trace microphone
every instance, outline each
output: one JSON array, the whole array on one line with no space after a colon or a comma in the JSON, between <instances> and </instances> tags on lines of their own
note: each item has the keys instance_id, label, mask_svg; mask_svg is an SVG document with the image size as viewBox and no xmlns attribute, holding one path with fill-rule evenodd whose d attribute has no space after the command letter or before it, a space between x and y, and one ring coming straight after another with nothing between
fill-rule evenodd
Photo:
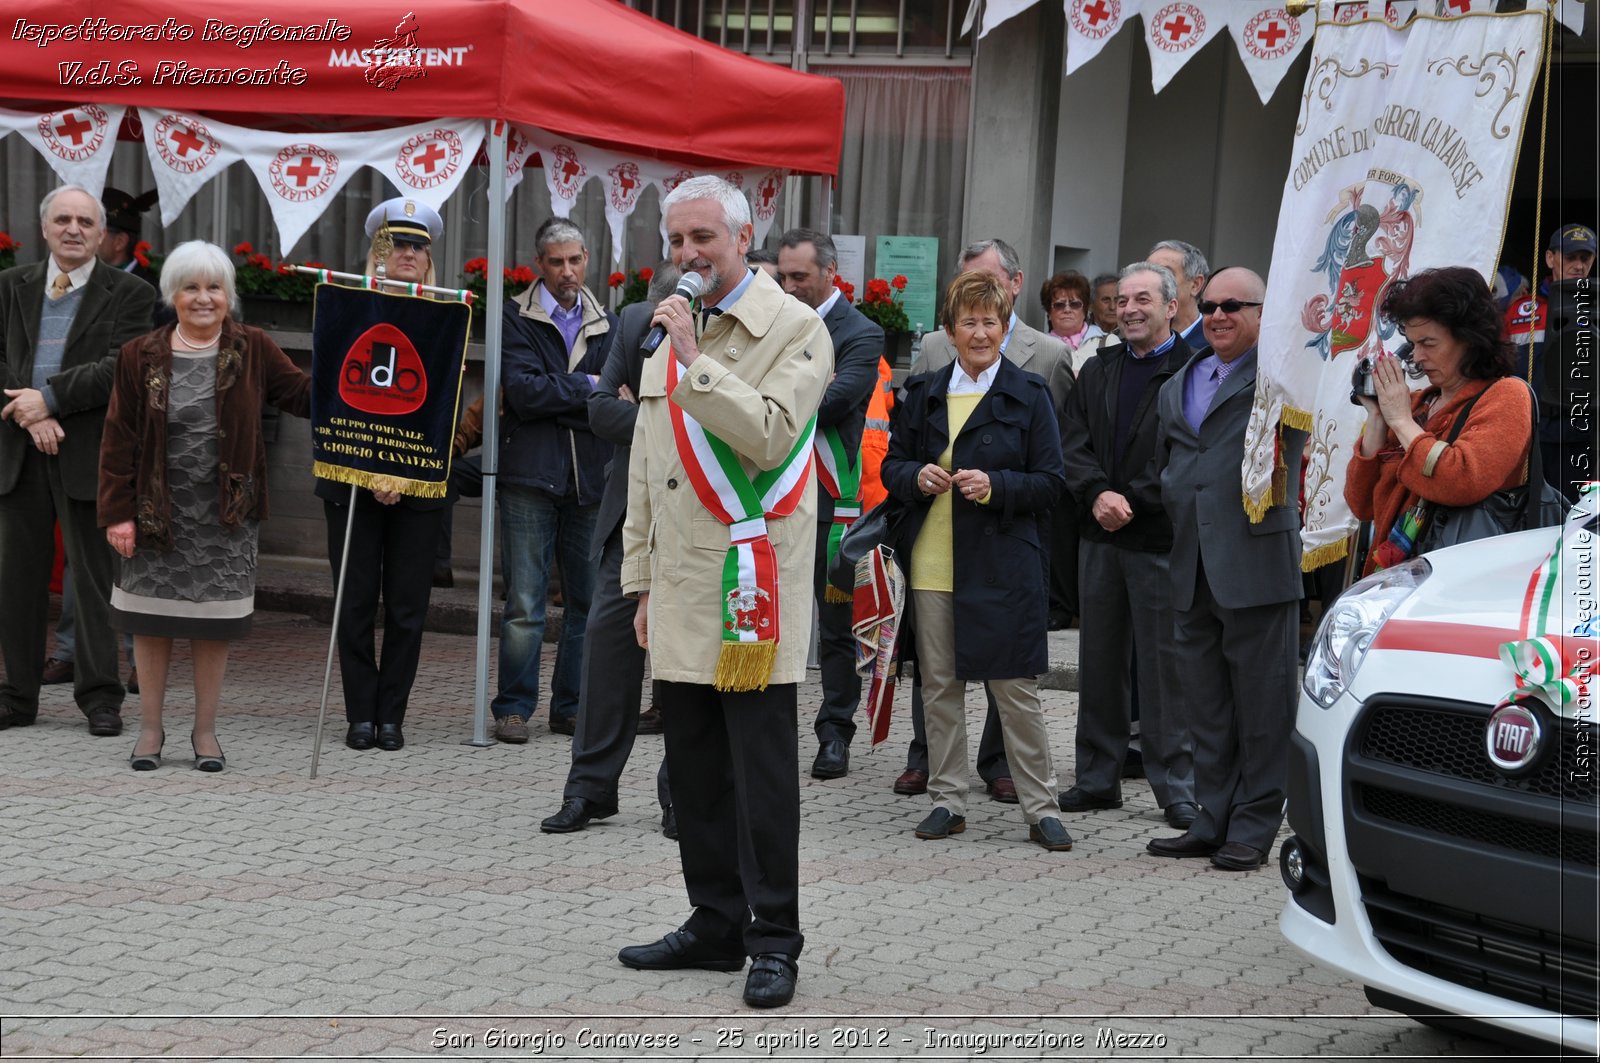
<instances>
[{"instance_id":1,"label":"microphone","mask_svg":"<svg viewBox=\"0 0 1600 1063\"><path fill-rule=\"evenodd\" d=\"M703 277L697 272L685 271L678 281L673 294L684 298L692 303L701 294L703 287ZM662 342L666 335L665 327L658 324L652 328L640 346L646 356L652 355Z\"/></svg>"}]
</instances>

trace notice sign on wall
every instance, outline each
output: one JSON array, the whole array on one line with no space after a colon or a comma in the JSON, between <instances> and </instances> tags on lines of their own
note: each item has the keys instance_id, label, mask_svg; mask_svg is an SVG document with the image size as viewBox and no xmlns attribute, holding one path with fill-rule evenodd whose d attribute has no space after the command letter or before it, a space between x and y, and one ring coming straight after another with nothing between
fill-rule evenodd
<instances>
[{"instance_id":1,"label":"notice sign on wall","mask_svg":"<svg viewBox=\"0 0 1600 1063\"><path fill-rule=\"evenodd\" d=\"M323 283L316 290L312 359L312 422L314 474L325 479L420 497L444 497L447 488L469 325L468 305Z\"/></svg>"},{"instance_id":2,"label":"notice sign on wall","mask_svg":"<svg viewBox=\"0 0 1600 1063\"><path fill-rule=\"evenodd\" d=\"M875 276L890 279L897 275L905 275L908 283L901 295L911 329L934 330L937 320L937 309L941 294L938 283L938 237L879 236L876 243Z\"/></svg>"}]
</instances>

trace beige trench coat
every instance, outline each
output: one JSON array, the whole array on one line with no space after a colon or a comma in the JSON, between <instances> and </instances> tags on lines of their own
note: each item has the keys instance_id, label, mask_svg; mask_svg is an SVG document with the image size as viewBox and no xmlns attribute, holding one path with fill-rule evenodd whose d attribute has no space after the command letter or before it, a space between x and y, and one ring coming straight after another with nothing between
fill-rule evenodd
<instances>
[{"instance_id":1,"label":"beige trench coat","mask_svg":"<svg viewBox=\"0 0 1600 1063\"><path fill-rule=\"evenodd\" d=\"M730 537L727 528L700 503L678 454L669 417L666 386L669 347L665 344L644 364L630 465L621 588L630 598L648 590L650 651L653 677L672 682L712 684L721 647L721 575ZM743 297L708 326L700 340L701 355L682 372L673 398L688 414L741 455L747 473L780 466L818 407L833 370L832 344L819 314L786 294L763 272L757 271ZM811 476L803 499L790 516L768 522L779 571L779 645L770 684L798 683L804 679L812 618L812 580L816 531L815 478Z\"/></svg>"}]
</instances>

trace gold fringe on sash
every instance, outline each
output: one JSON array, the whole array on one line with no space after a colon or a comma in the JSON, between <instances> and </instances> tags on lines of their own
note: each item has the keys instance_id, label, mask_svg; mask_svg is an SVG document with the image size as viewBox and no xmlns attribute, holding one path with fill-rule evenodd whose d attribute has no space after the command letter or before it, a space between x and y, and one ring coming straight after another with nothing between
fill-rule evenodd
<instances>
[{"instance_id":1,"label":"gold fringe on sash","mask_svg":"<svg viewBox=\"0 0 1600 1063\"><path fill-rule=\"evenodd\" d=\"M1329 564L1343 559L1348 555L1349 537L1344 537L1335 542L1329 543L1303 554L1301 562L1302 572L1310 572Z\"/></svg>"},{"instance_id":2,"label":"gold fringe on sash","mask_svg":"<svg viewBox=\"0 0 1600 1063\"><path fill-rule=\"evenodd\" d=\"M777 643L771 640L755 642L722 642L713 683L715 689L734 692L766 690L776 661Z\"/></svg>"},{"instance_id":3,"label":"gold fringe on sash","mask_svg":"<svg viewBox=\"0 0 1600 1063\"><path fill-rule=\"evenodd\" d=\"M853 594L839 589L830 583L825 588L824 596L825 602L836 604L844 604L853 603Z\"/></svg>"},{"instance_id":4,"label":"gold fringe on sash","mask_svg":"<svg viewBox=\"0 0 1600 1063\"><path fill-rule=\"evenodd\" d=\"M438 482L420 481L360 470L318 461L313 464L313 474L317 477L377 491L396 491L407 496L426 498L442 498L446 496L449 484L444 481Z\"/></svg>"}]
</instances>

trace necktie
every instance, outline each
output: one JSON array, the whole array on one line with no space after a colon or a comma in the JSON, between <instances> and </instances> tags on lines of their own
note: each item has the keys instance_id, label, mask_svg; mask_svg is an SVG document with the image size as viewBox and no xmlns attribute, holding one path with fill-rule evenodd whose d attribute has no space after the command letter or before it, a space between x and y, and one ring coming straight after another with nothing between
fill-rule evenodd
<instances>
[{"instance_id":1,"label":"necktie","mask_svg":"<svg viewBox=\"0 0 1600 1063\"><path fill-rule=\"evenodd\" d=\"M60 299L67 294L71 286L71 279L67 273L62 272L53 280L49 295L52 301Z\"/></svg>"},{"instance_id":2,"label":"necktie","mask_svg":"<svg viewBox=\"0 0 1600 1063\"><path fill-rule=\"evenodd\" d=\"M702 330L710 324L712 318L719 316L723 313L722 309L715 307L706 307L701 310L700 315L701 326Z\"/></svg>"}]
</instances>

